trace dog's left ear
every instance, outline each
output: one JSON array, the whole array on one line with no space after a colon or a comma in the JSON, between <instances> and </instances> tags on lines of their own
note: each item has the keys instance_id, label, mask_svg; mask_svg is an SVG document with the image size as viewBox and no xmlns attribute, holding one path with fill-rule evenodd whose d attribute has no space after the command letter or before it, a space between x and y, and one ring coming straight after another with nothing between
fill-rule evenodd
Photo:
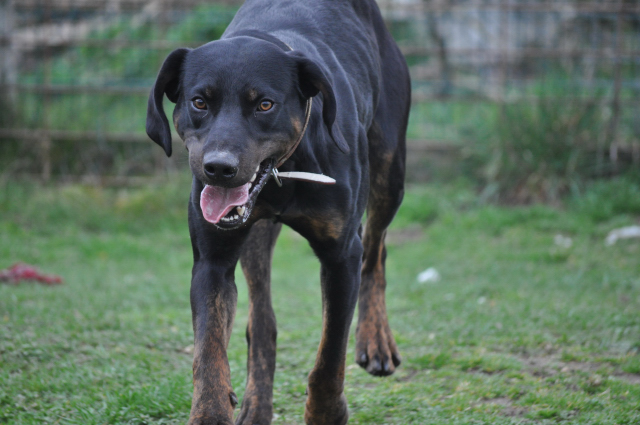
<instances>
[{"instance_id":1,"label":"dog's left ear","mask_svg":"<svg viewBox=\"0 0 640 425\"><path fill-rule=\"evenodd\" d=\"M320 92L323 96L323 120L333 140L342 153L349 153L350 149L343 136L338 126L334 125L337 111L336 101L332 86L321 68L313 61L309 59L301 53L296 51L292 51L287 53L296 60L297 64L300 89L303 95L308 98L315 96Z\"/></svg>"},{"instance_id":2,"label":"dog's left ear","mask_svg":"<svg viewBox=\"0 0 640 425\"><path fill-rule=\"evenodd\" d=\"M171 133L170 126L163 107L163 99L165 92L168 99L174 103L178 100L179 94L179 79L184 59L190 50L186 48L180 48L175 50L165 59L149 97L148 104L146 126L146 132L150 138L164 149L167 156L171 156L172 152Z\"/></svg>"}]
</instances>

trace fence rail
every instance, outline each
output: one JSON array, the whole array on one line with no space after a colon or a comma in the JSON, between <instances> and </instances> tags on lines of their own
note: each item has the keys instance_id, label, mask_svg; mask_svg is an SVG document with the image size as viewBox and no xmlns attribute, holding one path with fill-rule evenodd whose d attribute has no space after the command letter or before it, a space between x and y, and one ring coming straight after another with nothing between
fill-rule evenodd
<instances>
[{"instance_id":1,"label":"fence rail","mask_svg":"<svg viewBox=\"0 0 640 425\"><path fill-rule=\"evenodd\" d=\"M598 104L609 115L605 131L594 136L614 164L628 149L634 162L639 162L640 124L632 115L640 116L640 2L633 0L580 1L576 0L410 1L378 0L385 18L409 63L414 83L413 104L420 107L438 104L496 105L500 108L517 103L556 102ZM74 149L87 149L97 143L144 146L149 140L142 131L120 131L101 115L98 120L101 124L80 129L67 125L74 121L73 112L65 114L64 108L77 109L79 115L89 107L93 95L99 104L113 109L113 103L138 106L135 113L144 113L144 97L148 95L159 62L168 51L178 47L195 47L209 40L198 37L180 40L165 35L179 20L203 4L204 0L0 0L0 94L0 107L6 110L26 99L18 110L0 116L0 143L15 146L16 141L40 143L44 148L31 162L37 164L24 170L9 167L15 175L30 175L35 167L46 171L34 173L46 179L52 176L67 178L71 175L57 170L52 156L57 144L76 142ZM442 132L456 133L451 137L428 134L431 115L412 120L426 127L425 134L413 134L408 142L411 155L459 153L467 140L451 125ZM73 59L82 53L92 60L77 67L89 66L112 57L123 62L122 70L104 74L98 65L93 75L82 75L76 80ZM129 51L141 56L150 55L146 73L138 75L129 57L121 58ZM563 82L558 90L543 87L543 75L562 76ZM140 176L116 175L100 181L139 181ZM132 37L127 26L114 31L121 22L130 22L133 29L148 29ZM158 168L168 164L156 153L150 153ZM127 112L115 111L113 120L128 119ZM95 179L82 173L77 175L79 180ZM238 1L223 1L223 5L237 5Z\"/></svg>"},{"instance_id":2,"label":"fence rail","mask_svg":"<svg viewBox=\"0 0 640 425\"><path fill-rule=\"evenodd\" d=\"M503 10L508 9L513 11L536 12L546 13L551 12L565 13L569 12L592 13L640 13L640 6L636 0L572 1L553 0L531 1L503 0L492 1L478 0L476 1L427 1L411 3L401 3L393 1L379 1L383 10L387 13L407 12L411 13L428 12L454 12L479 9L488 10Z\"/></svg>"}]
</instances>

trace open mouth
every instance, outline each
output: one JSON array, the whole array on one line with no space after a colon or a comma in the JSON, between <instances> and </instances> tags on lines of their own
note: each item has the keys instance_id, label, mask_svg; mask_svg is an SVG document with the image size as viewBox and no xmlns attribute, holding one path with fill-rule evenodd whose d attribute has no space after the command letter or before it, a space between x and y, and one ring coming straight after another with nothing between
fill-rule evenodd
<instances>
[{"instance_id":1,"label":"open mouth","mask_svg":"<svg viewBox=\"0 0 640 425\"><path fill-rule=\"evenodd\" d=\"M200 203L203 215L206 220L221 229L228 230L234 229L246 222L251 213L258 195L269 179L273 165L273 159L267 159L258 166L254 175L250 181L244 185L234 188L225 188L217 186L206 185L201 193Z\"/></svg>"}]
</instances>

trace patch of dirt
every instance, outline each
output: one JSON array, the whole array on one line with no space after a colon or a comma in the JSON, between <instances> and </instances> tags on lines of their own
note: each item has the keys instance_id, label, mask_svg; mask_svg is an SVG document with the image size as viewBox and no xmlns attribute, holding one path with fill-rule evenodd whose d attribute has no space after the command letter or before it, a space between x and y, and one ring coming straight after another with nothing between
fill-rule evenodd
<instances>
[{"instance_id":1,"label":"patch of dirt","mask_svg":"<svg viewBox=\"0 0 640 425\"><path fill-rule=\"evenodd\" d=\"M502 415L509 417L521 417L528 413L528 409L526 407L518 406L514 406L512 400L506 397L497 397L499 398L488 399L483 401L482 404L487 404L501 406L502 408Z\"/></svg>"},{"instance_id":2,"label":"patch of dirt","mask_svg":"<svg viewBox=\"0 0 640 425\"><path fill-rule=\"evenodd\" d=\"M563 362L555 355L553 356L530 356L517 358L523 363L527 372L534 376L545 377L550 377L560 373L565 373L582 372L595 375L603 367L611 364L604 362L590 362L586 361L582 362L576 361ZM632 384L640 384L640 375L616 370L610 375Z\"/></svg>"},{"instance_id":3,"label":"patch of dirt","mask_svg":"<svg viewBox=\"0 0 640 425\"><path fill-rule=\"evenodd\" d=\"M527 412L528 414L528 409L524 407L518 406L508 406L503 409L502 413L504 416L513 417L519 417L524 416Z\"/></svg>"},{"instance_id":4,"label":"patch of dirt","mask_svg":"<svg viewBox=\"0 0 640 425\"><path fill-rule=\"evenodd\" d=\"M485 370L481 368L471 368L465 370L466 373L470 373L488 376L489 376L501 374L504 372L501 370L490 370L492 371Z\"/></svg>"},{"instance_id":5,"label":"patch of dirt","mask_svg":"<svg viewBox=\"0 0 640 425\"><path fill-rule=\"evenodd\" d=\"M505 397L497 397L499 398L489 399L484 401L484 404L494 404L502 406L511 406L512 402L509 398Z\"/></svg>"},{"instance_id":6,"label":"patch of dirt","mask_svg":"<svg viewBox=\"0 0 640 425\"><path fill-rule=\"evenodd\" d=\"M553 355L554 356L533 356L521 357L518 359L522 362L529 373L535 376L540 376L544 377L553 376L561 372L563 373L579 371L583 372L592 373L602 367L602 364L589 362L576 362L578 361L565 362L561 361L557 356Z\"/></svg>"},{"instance_id":7,"label":"patch of dirt","mask_svg":"<svg viewBox=\"0 0 640 425\"><path fill-rule=\"evenodd\" d=\"M618 373L614 374L614 376L634 385L640 385L640 375L631 373L621 372L622 373Z\"/></svg>"},{"instance_id":8,"label":"patch of dirt","mask_svg":"<svg viewBox=\"0 0 640 425\"><path fill-rule=\"evenodd\" d=\"M402 376L398 376L395 381L402 382L406 382L411 380L418 372L418 370L414 369L404 369L407 373Z\"/></svg>"},{"instance_id":9,"label":"patch of dirt","mask_svg":"<svg viewBox=\"0 0 640 425\"><path fill-rule=\"evenodd\" d=\"M389 230L388 229L385 241L388 245L401 245L409 242L413 242L419 240L423 237L423 231L421 227L417 226L410 226L409 228Z\"/></svg>"}]
</instances>

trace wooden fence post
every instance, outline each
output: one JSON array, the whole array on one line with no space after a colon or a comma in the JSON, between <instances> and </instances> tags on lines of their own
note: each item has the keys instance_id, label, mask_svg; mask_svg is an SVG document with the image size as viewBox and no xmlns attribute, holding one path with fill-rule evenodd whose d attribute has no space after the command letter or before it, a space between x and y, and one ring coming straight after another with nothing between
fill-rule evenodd
<instances>
[{"instance_id":1,"label":"wooden fence post","mask_svg":"<svg viewBox=\"0 0 640 425\"><path fill-rule=\"evenodd\" d=\"M622 40L623 36L622 32L623 4L623 0L619 0L618 5L619 6L616 15L615 45L614 64L614 91L611 106L612 114L609 126L609 153L610 161L614 170L617 171L618 165L618 150L619 146L617 141L620 109L620 100L622 61L621 54Z\"/></svg>"},{"instance_id":2,"label":"wooden fence post","mask_svg":"<svg viewBox=\"0 0 640 425\"><path fill-rule=\"evenodd\" d=\"M9 102L14 102L16 97L15 85L17 81L16 58L16 53L13 44L13 39L14 9L14 0L6 0L0 3L0 14L2 18L0 21L0 84L6 84L8 87L4 94Z\"/></svg>"},{"instance_id":3,"label":"wooden fence post","mask_svg":"<svg viewBox=\"0 0 640 425\"><path fill-rule=\"evenodd\" d=\"M41 179L45 182L50 181L51 177L51 168L52 170L51 161L51 139L49 136L47 131L45 131L40 141L40 147L41 151L42 159Z\"/></svg>"},{"instance_id":4,"label":"wooden fence post","mask_svg":"<svg viewBox=\"0 0 640 425\"><path fill-rule=\"evenodd\" d=\"M497 91L501 117L505 119L505 108L507 92L509 57L510 43L509 39L510 33L509 26L510 4L510 0L501 0L499 6L499 34L500 40L498 41L499 57L499 74L498 89Z\"/></svg>"},{"instance_id":5,"label":"wooden fence post","mask_svg":"<svg viewBox=\"0 0 640 425\"><path fill-rule=\"evenodd\" d=\"M43 182L47 182L51 179L52 169L52 163L51 154L52 142L49 136L51 104L51 95L49 91L45 91L42 106L43 110L42 115L42 121L43 135L41 140L42 158L42 167L41 174ZM48 45L44 45L44 70L43 74L44 84L48 87L52 87L52 48ZM50 24L52 20L51 11L51 0L45 0L44 17L44 22Z\"/></svg>"}]
</instances>

